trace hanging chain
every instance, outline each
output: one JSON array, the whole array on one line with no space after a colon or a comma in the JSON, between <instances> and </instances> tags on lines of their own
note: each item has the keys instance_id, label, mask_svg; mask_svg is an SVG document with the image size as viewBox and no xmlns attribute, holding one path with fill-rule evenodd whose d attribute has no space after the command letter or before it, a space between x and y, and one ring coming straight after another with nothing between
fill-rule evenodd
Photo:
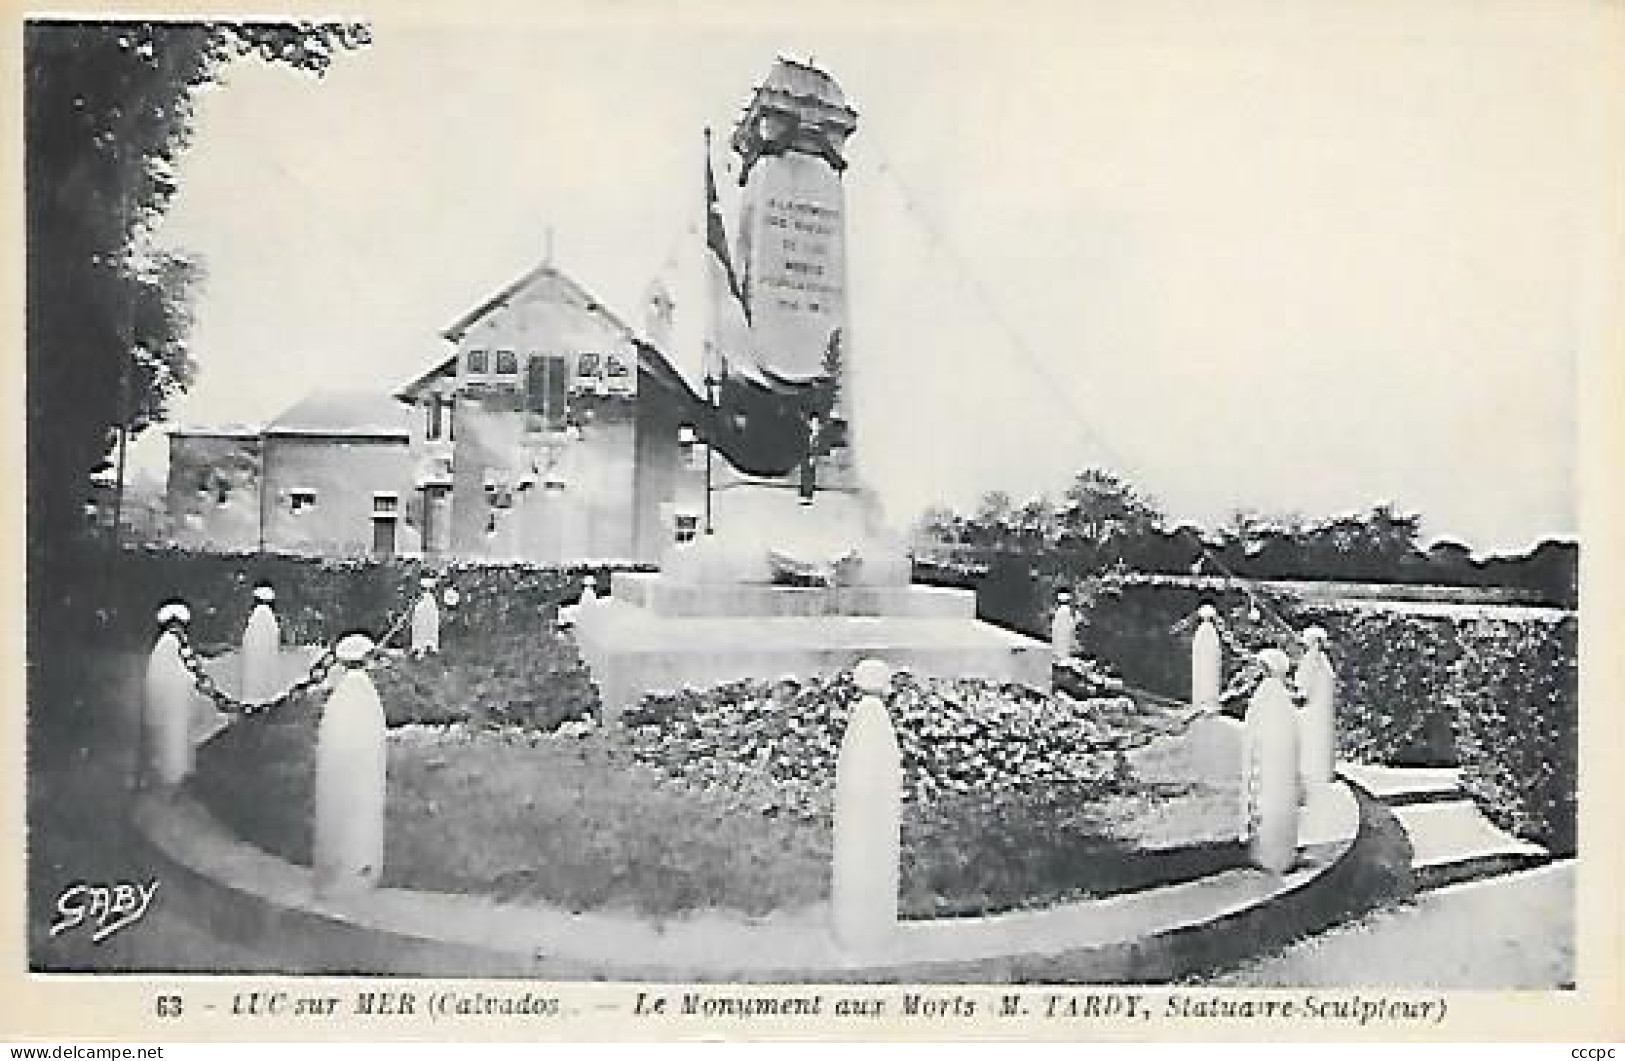
<instances>
[{"instance_id":1,"label":"hanging chain","mask_svg":"<svg viewBox=\"0 0 1625 1061\"><path fill-rule=\"evenodd\" d=\"M1193 708L1180 713L1170 723L1124 737L1108 745L1105 749L1119 754L1137 750L1159 741L1184 736L1199 721L1214 714L1211 710L1203 708Z\"/></svg>"},{"instance_id":2,"label":"hanging chain","mask_svg":"<svg viewBox=\"0 0 1625 1061\"><path fill-rule=\"evenodd\" d=\"M1250 660L1256 655L1256 651L1246 646L1229 626L1221 617L1215 616L1214 624L1225 647L1238 659Z\"/></svg>"},{"instance_id":3,"label":"hanging chain","mask_svg":"<svg viewBox=\"0 0 1625 1061\"><path fill-rule=\"evenodd\" d=\"M331 647L324 649L312 663L307 673L275 697L261 701L250 701L237 698L222 690L212 675L204 668L203 659L190 644L184 627L176 627L172 629L180 640L180 659L192 676L195 689L211 701L215 709L223 713L249 716L273 713L326 681L336 661L336 656Z\"/></svg>"},{"instance_id":4,"label":"hanging chain","mask_svg":"<svg viewBox=\"0 0 1625 1061\"><path fill-rule=\"evenodd\" d=\"M244 700L225 692L216 680L205 668L203 659L191 644L185 623L169 623L164 627L178 638L180 660L192 677L195 690L210 700L216 710L228 715L261 716L276 712L325 683L338 661L334 646L326 646L312 662L305 674L275 696L264 700ZM389 644L409 623L416 601L400 612L358 665L363 667L379 656Z\"/></svg>"},{"instance_id":5,"label":"hanging chain","mask_svg":"<svg viewBox=\"0 0 1625 1061\"><path fill-rule=\"evenodd\" d=\"M383 651L410 622L417 601L415 598L403 608L385 632L376 642L365 658L369 661Z\"/></svg>"},{"instance_id":6,"label":"hanging chain","mask_svg":"<svg viewBox=\"0 0 1625 1061\"><path fill-rule=\"evenodd\" d=\"M1262 676L1263 668L1256 655L1248 656L1242 668L1235 673L1225 687L1219 694L1218 699L1221 704L1240 696L1244 690Z\"/></svg>"},{"instance_id":7,"label":"hanging chain","mask_svg":"<svg viewBox=\"0 0 1625 1061\"><path fill-rule=\"evenodd\" d=\"M1253 650L1244 645L1225 621L1222 613L1215 608L1212 623L1223 644L1238 658L1250 658L1255 654ZM1180 635L1199 625L1200 619L1200 610L1189 614L1172 625L1168 630L1171 635Z\"/></svg>"},{"instance_id":8,"label":"hanging chain","mask_svg":"<svg viewBox=\"0 0 1625 1061\"><path fill-rule=\"evenodd\" d=\"M1199 619L1199 612L1193 611L1170 626L1168 631L1170 635L1178 636L1190 631L1198 625Z\"/></svg>"}]
</instances>

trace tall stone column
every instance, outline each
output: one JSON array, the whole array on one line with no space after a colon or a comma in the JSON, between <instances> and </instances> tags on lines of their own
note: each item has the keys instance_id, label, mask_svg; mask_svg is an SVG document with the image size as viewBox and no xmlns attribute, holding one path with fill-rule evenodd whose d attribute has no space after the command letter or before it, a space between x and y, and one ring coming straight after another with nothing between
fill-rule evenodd
<instances>
[{"instance_id":1,"label":"tall stone column","mask_svg":"<svg viewBox=\"0 0 1625 1061\"><path fill-rule=\"evenodd\" d=\"M847 165L843 156L846 139L856 130L856 113L831 75L811 65L781 57L754 93L732 136L732 146L740 157L742 192L738 241L739 281L761 365L773 378L800 385L825 375L832 358L843 361L847 343L846 218L842 175ZM844 412L844 380L837 379L837 393Z\"/></svg>"}]
</instances>

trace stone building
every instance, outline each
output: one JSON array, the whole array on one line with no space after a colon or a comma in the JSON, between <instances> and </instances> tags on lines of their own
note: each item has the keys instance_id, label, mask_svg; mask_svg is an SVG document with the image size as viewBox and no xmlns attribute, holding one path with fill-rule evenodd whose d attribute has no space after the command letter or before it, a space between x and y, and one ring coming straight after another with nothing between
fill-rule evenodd
<instances>
[{"instance_id":1,"label":"stone building","mask_svg":"<svg viewBox=\"0 0 1625 1061\"><path fill-rule=\"evenodd\" d=\"M607 560L657 560L673 536L683 508L695 507L681 437L692 397L676 380L665 359L579 284L548 263L533 269L461 317L442 333L454 352L391 394L313 393L261 428L178 429L171 432L168 496L172 541L179 546L226 550L263 550L318 555L401 555L558 563Z\"/></svg>"},{"instance_id":2,"label":"stone building","mask_svg":"<svg viewBox=\"0 0 1625 1061\"><path fill-rule=\"evenodd\" d=\"M261 427L235 425L216 428L190 427L169 430L169 458L166 494L169 539L178 545L233 551L253 550L261 546L261 504L260 497L262 438Z\"/></svg>"}]
</instances>

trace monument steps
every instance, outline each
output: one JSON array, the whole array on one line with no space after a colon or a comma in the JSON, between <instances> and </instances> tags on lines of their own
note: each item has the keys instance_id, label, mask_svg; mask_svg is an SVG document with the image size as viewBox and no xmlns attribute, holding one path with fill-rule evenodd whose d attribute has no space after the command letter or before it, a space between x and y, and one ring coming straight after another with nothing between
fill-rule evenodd
<instances>
[{"instance_id":1,"label":"monument steps","mask_svg":"<svg viewBox=\"0 0 1625 1061\"><path fill-rule=\"evenodd\" d=\"M1048 645L964 616L938 613L926 606L923 614L787 614L776 608L765 614L720 615L666 614L613 598L596 602L588 613L576 616L575 639L599 686L607 721L636 704L643 694L704 687L740 679L776 680L788 676L832 675L866 658L881 658L894 667L942 677L974 677L1047 688L1050 659Z\"/></svg>"},{"instance_id":2,"label":"monument steps","mask_svg":"<svg viewBox=\"0 0 1625 1061\"><path fill-rule=\"evenodd\" d=\"M1487 879L1523 870L1552 860L1549 852L1541 846L1508 833L1492 823L1462 789L1458 771L1449 768L1403 767L1345 764L1339 768L1342 776L1388 806L1407 836L1412 848L1411 864L1420 890L1426 891L1450 885Z\"/></svg>"},{"instance_id":3,"label":"monument steps","mask_svg":"<svg viewBox=\"0 0 1625 1061\"><path fill-rule=\"evenodd\" d=\"M1342 764L1340 772L1348 779L1390 807L1396 807L1421 803L1455 801L1463 798L1459 770L1452 767L1398 767L1370 764Z\"/></svg>"}]
</instances>

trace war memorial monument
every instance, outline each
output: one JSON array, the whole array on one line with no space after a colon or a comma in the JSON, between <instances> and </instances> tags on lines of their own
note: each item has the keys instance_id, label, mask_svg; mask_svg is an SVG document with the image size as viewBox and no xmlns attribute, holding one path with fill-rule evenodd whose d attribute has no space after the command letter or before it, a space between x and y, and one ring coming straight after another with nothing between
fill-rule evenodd
<instances>
[{"instance_id":1,"label":"war memorial monument","mask_svg":"<svg viewBox=\"0 0 1625 1061\"><path fill-rule=\"evenodd\" d=\"M718 293L702 356L711 415L697 429L700 443L687 466L689 495L703 494L704 530L671 545L658 574L616 573L610 596L583 609L575 632L583 655L601 689L606 717L612 717L645 693L747 678L772 679L834 673L867 657L942 677L982 677L1049 689L1048 645L977 620L974 591L910 585L911 565L901 536L887 525L878 499L862 480L865 438L850 417L854 387L862 387L862 339L853 340L848 317L844 148L858 120L833 77L810 65L781 57L751 98L729 141L741 164L736 271L728 254L720 208L712 191L707 229Z\"/></svg>"}]
</instances>

